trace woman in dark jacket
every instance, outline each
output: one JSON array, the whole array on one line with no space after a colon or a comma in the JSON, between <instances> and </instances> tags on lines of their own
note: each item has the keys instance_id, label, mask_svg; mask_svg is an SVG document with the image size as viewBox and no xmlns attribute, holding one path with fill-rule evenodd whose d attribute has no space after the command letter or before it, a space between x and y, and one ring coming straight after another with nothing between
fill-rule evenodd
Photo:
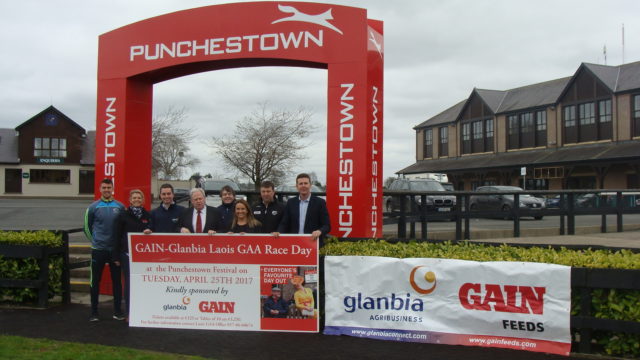
<instances>
[{"instance_id":1,"label":"woman in dark jacket","mask_svg":"<svg viewBox=\"0 0 640 360\"><path fill-rule=\"evenodd\" d=\"M141 190L135 189L131 190L129 199L130 204L126 211L121 213L118 223L118 240L114 253L115 259L120 259L121 268L124 276L124 295L126 306L127 314L129 313L130 303L130 268L128 242L128 233L150 233L151 225L150 214L143 208L144 200L144 195Z\"/></svg>"},{"instance_id":2,"label":"woman in dark jacket","mask_svg":"<svg viewBox=\"0 0 640 360\"><path fill-rule=\"evenodd\" d=\"M255 218L247 201L241 199L236 201L235 205L234 214L229 233L258 233L262 232L262 224Z\"/></svg>"}]
</instances>

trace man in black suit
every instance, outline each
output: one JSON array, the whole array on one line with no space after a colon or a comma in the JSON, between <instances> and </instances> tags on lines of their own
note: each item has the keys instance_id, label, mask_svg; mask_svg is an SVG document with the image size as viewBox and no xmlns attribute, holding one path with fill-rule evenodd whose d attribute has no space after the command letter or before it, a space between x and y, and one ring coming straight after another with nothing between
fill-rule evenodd
<instances>
[{"instance_id":1,"label":"man in black suit","mask_svg":"<svg viewBox=\"0 0 640 360\"><path fill-rule=\"evenodd\" d=\"M178 220L181 233L207 233L211 235L222 230L223 226L221 220L221 216L218 209L210 206L206 206L205 193L202 188L193 188L190 192L191 203L193 207L186 210L182 213Z\"/></svg>"},{"instance_id":2,"label":"man in black suit","mask_svg":"<svg viewBox=\"0 0 640 360\"><path fill-rule=\"evenodd\" d=\"M321 198L311 194L311 180L308 174L302 173L297 176L296 181L296 187L300 196L289 199L286 205L283 218L278 228L278 232L273 234L277 236L281 233L302 234L306 234L311 233L311 237L315 240L324 238L330 230L330 220L325 200Z\"/></svg>"}]
</instances>

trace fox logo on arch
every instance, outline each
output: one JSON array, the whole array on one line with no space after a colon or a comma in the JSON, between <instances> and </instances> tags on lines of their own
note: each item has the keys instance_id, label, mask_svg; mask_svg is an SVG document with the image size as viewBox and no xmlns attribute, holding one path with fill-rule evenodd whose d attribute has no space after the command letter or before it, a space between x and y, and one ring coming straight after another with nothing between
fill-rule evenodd
<instances>
[{"instance_id":1,"label":"fox logo on arch","mask_svg":"<svg viewBox=\"0 0 640 360\"><path fill-rule=\"evenodd\" d=\"M413 268L410 273L409 280L411 286L414 290L420 294L425 295L432 293L435 290L437 283L436 277L434 271L417 271L426 266L421 265ZM423 274L421 278L416 279L416 274L418 273ZM423 286L426 285L431 285L425 289Z\"/></svg>"},{"instance_id":2,"label":"fox logo on arch","mask_svg":"<svg viewBox=\"0 0 640 360\"><path fill-rule=\"evenodd\" d=\"M331 23L330 24L329 20L333 20L332 9L330 9L323 13L314 15L304 13L291 6L282 5L278 5L278 9L282 12L292 14L292 15L273 21L272 24L283 22L295 21L315 24L320 26L328 28L342 35L343 33L341 30Z\"/></svg>"}]
</instances>

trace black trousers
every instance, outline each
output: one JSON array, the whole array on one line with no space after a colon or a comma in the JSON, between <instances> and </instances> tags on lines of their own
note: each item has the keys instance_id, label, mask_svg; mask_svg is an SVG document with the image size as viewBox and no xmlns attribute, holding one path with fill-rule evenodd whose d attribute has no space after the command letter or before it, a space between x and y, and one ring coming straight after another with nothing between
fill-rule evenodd
<instances>
[{"instance_id":1,"label":"black trousers","mask_svg":"<svg viewBox=\"0 0 640 360\"><path fill-rule=\"evenodd\" d=\"M91 256L91 308L92 314L98 314L98 308L100 285L104 265L108 263L109 265L113 288L113 298L114 314L122 314L122 310L121 305L122 299L121 268L114 263L117 259L113 259L112 252L107 250L100 250L92 249Z\"/></svg>"}]
</instances>

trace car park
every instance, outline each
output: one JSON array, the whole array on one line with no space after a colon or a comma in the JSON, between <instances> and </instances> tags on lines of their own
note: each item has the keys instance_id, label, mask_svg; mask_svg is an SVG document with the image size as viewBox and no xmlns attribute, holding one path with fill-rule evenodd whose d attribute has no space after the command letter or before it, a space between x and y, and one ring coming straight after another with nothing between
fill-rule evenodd
<instances>
[{"instance_id":1,"label":"car park","mask_svg":"<svg viewBox=\"0 0 640 360\"><path fill-rule=\"evenodd\" d=\"M493 192L523 192L523 188L512 186L483 186L476 189L477 195L470 196L470 207L471 211L492 211L496 212L509 213L514 206L514 194L487 194ZM519 209L543 210L546 207L545 200L525 193L519 195ZM537 220L541 220L544 216L533 216ZM506 214L500 217L510 218L510 215Z\"/></svg>"},{"instance_id":2,"label":"car park","mask_svg":"<svg viewBox=\"0 0 640 360\"><path fill-rule=\"evenodd\" d=\"M410 211L413 206L416 210L420 210L424 207L427 211L440 212L451 212L456 203L456 197L452 195L446 195L427 195L424 204L422 204L421 195L405 196L405 211ZM447 192L440 182L430 179L416 179L412 180L406 179L395 179L389 186L388 190L392 190L418 192ZM400 209L400 196L395 196L391 195L384 198L384 202L387 212L393 212Z\"/></svg>"}]
</instances>

